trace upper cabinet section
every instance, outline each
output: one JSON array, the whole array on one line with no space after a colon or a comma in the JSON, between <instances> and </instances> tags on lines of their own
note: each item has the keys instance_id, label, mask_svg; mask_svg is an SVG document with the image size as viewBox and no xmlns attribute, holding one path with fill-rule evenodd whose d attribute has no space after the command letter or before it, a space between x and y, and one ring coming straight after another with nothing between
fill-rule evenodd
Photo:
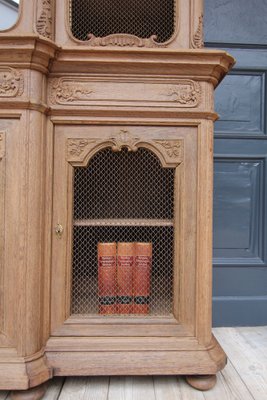
<instances>
[{"instance_id":1,"label":"upper cabinet section","mask_svg":"<svg viewBox=\"0 0 267 400\"><path fill-rule=\"evenodd\" d=\"M178 4L175 0L127 0L69 0L69 26L74 37L80 41L88 42L89 45L124 45L137 43L141 45L146 43L155 46L168 42L173 36L178 25L178 12L177 8Z\"/></svg>"},{"instance_id":2,"label":"upper cabinet section","mask_svg":"<svg viewBox=\"0 0 267 400\"><path fill-rule=\"evenodd\" d=\"M18 13L18 22L8 31L12 34L24 34L35 33L44 38L54 41L57 45L65 47L107 48L171 48L182 49L203 47L203 0L26 0L20 0L20 13ZM14 3L14 0L0 0L0 4L5 3ZM0 37L6 32L0 32Z\"/></svg>"}]
</instances>

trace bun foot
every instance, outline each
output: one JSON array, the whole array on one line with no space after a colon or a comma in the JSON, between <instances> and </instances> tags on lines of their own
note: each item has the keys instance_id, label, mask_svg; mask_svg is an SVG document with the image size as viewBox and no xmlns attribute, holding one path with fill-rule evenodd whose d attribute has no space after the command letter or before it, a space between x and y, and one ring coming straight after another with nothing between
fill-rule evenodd
<instances>
[{"instance_id":1,"label":"bun foot","mask_svg":"<svg viewBox=\"0 0 267 400\"><path fill-rule=\"evenodd\" d=\"M216 375L187 375L185 378L188 384L194 388L201 391L206 391L213 388L215 386L217 378L216 379Z\"/></svg>"},{"instance_id":2,"label":"bun foot","mask_svg":"<svg viewBox=\"0 0 267 400\"><path fill-rule=\"evenodd\" d=\"M46 391L46 385L41 385L27 390L13 391L11 395L11 399L14 400L38 400L42 399Z\"/></svg>"}]
</instances>

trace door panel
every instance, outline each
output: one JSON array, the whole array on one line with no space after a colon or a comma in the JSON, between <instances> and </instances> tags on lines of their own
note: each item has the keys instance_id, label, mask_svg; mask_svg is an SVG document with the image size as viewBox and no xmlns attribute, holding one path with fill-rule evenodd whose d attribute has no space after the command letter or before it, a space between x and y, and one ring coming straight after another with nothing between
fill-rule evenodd
<instances>
[{"instance_id":1,"label":"door panel","mask_svg":"<svg viewBox=\"0 0 267 400\"><path fill-rule=\"evenodd\" d=\"M267 47L267 0L256 0L245 3L241 0L232 2L225 0L206 0L205 27L206 46L224 49L231 53L237 60L235 67L215 91L215 108L221 119L215 123L214 197L214 228L213 321L214 326L249 325L267 324L267 256L266 252L267 228L267 191L267 174L266 159L267 155L266 128L266 114L267 110L266 99Z\"/></svg>"}]
</instances>

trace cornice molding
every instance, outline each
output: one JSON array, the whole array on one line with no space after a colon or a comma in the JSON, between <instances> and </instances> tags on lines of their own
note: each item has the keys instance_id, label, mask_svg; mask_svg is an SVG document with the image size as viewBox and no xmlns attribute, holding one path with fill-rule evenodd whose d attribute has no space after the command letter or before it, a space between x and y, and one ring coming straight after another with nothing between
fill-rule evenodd
<instances>
[{"instance_id":1,"label":"cornice molding","mask_svg":"<svg viewBox=\"0 0 267 400\"><path fill-rule=\"evenodd\" d=\"M101 74L108 74L116 76L125 74L126 67L130 74L145 76L160 76L165 77L170 76L178 78L184 77L198 81L205 81L212 82L216 87L235 63L235 59L223 50L192 49L186 50L154 49L120 48L94 48L86 49L83 47L71 47L61 49L51 66L51 72L56 73L71 73L75 64L75 73L89 73L98 74L101 69Z\"/></svg>"},{"instance_id":2,"label":"cornice molding","mask_svg":"<svg viewBox=\"0 0 267 400\"><path fill-rule=\"evenodd\" d=\"M15 35L2 35L0 32L0 63L5 64L12 67L16 67L22 69L30 69L39 71L46 74L48 73L51 65L51 60L54 59L59 48L57 45L50 40L34 34L21 36Z\"/></svg>"}]
</instances>

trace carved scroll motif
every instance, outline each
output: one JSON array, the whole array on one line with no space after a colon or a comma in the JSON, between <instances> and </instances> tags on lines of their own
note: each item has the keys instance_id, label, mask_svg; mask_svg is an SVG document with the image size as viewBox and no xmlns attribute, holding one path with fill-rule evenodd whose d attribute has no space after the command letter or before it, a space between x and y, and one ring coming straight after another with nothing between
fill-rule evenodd
<instances>
[{"instance_id":1,"label":"carved scroll motif","mask_svg":"<svg viewBox=\"0 0 267 400\"><path fill-rule=\"evenodd\" d=\"M185 107L195 107L199 104L200 100L200 87L198 83L191 80L182 80L174 87L173 87L168 91L167 96L171 97L172 101L173 101L179 104L180 106Z\"/></svg>"},{"instance_id":2,"label":"carved scroll motif","mask_svg":"<svg viewBox=\"0 0 267 400\"><path fill-rule=\"evenodd\" d=\"M5 132L0 132L0 160L4 157L5 153Z\"/></svg>"},{"instance_id":3,"label":"carved scroll motif","mask_svg":"<svg viewBox=\"0 0 267 400\"><path fill-rule=\"evenodd\" d=\"M0 67L0 97L10 98L11 97L21 96L24 90L24 82L22 74L18 71L13 68L9 67Z\"/></svg>"},{"instance_id":4,"label":"carved scroll motif","mask_svg":"<svg viewBox=\"0 0 267 400\"><path fill-rule=\"evenodd\" d=\"M39 34L47 38L52 39L53 29L53 17L52 12L53 0L40 0L38 4L38 9L40 6L41 10L41 11L36 23L36 29Z\"/></svg>"},{"instance_id":5,"label":"carved scroll motif","mask_svg":"<svg viewBox=\"0 0 267 400\"><path fill-rule=\"evenodd\" d=\"M161 140L157 139L151 140L144 140L135 136L127 129L122 129L113 136L102 140L100 139L95 139L77 138L67 139L67 161L78 166L86 166L90 158L100 150L106 148L111 148L112 151L117 152L125 148L129 151L135 152L140 148L145 148L151 151L157 155L163 167L171 168L176 166L183 162L183 139L169 140Z\"/></svg>"},{"instance_id":6,"label":"carved scroll motif","mask_svg":"<svg viewBox=\"0 0 267 400\"><path fill-rule=\"evenodd\" d=\"M164 47L164 45L156 42L157 36L153 35L148 38L140 38L134 35L126 34L114 34L103 37L97 37L92 34L88 34L88 40L87 44L94 46L100 46L105 47L105 46L134 47L144 47L148 48L159 47Z\"/></svg>"},{"instance_id":7,"label":"carved scroll motif","mask_svg":"<svg viewBox=\"0 0 267 400\"><path fill-rule=\"evenodd\" d=\"M123 147L127 148L129 152L130 151L137 151L138 149L136 145L140 140L139 139L139 138L133 136L128 130L122 129L113 137L109 140L113 143L112 150L115 151L121 151Z\"/></svg>"},{"instance_id":8,"label":"carved scroll motif","mask_svg":"<svg viewBox=\"0 0 267 400\"><path fill-rule=\"evenodd\" d=\"M74 82L68 79L60 78L52 80L50 84L49 94L49 98L52 104L62 104L62 105L71 103L76 102L82 102L88 100L93 92L88 82Z\"/></svg>"},{"instance_id":9,"label":"carved scroll motif","mask_svg":"<svg viewBox=\"0 0 267 400\"><path fill-rule=\"evenodd\" d=\"M200 18L199 16L198 26L196 31L193 36L192 41L192 47L198 49L199 49L204 47L203 36L203 14L201 14Z\"/></svg>"}]
</instances>

